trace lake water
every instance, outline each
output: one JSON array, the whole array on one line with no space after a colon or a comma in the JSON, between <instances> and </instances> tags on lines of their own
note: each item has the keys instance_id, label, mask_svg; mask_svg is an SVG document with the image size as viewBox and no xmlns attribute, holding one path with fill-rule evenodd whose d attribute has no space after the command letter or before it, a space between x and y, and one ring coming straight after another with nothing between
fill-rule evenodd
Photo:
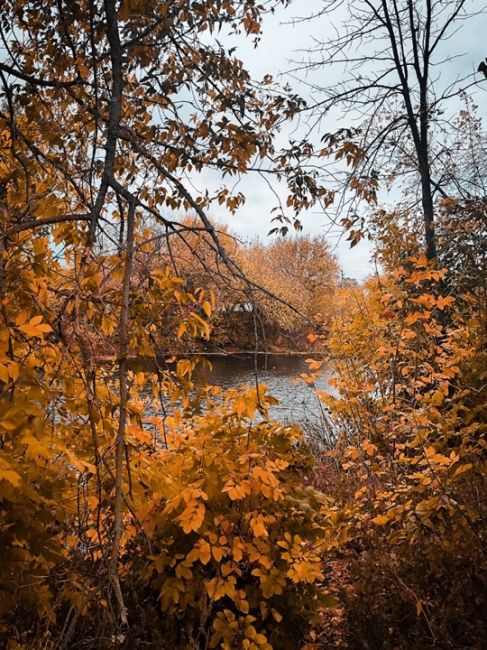
<instances>
[{"instance_id":1,"label":"lake water","mask_svg":"<svg viewBox=\"0 0 487 650\"><path fill-rule=\"evenodd\" d=\"M331 390L327 382L329 377L325 374L318 378L313 389L299 379L300 375L308 371L308 367L305 361L307 357L286 355L268 354L260 354L256 357L252 354L238 354L225 356L212 356L209 360L212 365L212 370L205 378L212 384L219 386L224 389L237 387L243 385L255 385L256 373L259 382L267 385L269 393L279 400L279 405L272 407L270 415L285 423L297 422L303 424L307 423L316 424L322 421L323 413L319 402L314 394L315 389L326 391Z\"/></svg>"},{"instance_id":2,"label":"lake water","mask_svg":"<svg viewBox=\"0 0 487 650\"><path fill-rule=\"evenodd\" d=\"M305 356L289 355L240 353L225 355L209 355L205 358L211 363L211 370L207 369L206 364L200 365L193 378L197 381L200 374L200 381L220 387L224 390L246 385L255 386L256 375L260 384L266 384L269 394L278 399L279 403L270 409L270 416L285 424L300 424L309 442L314 442L320 445L324 442L328 444L335 439L334 427L315 394L316 390L333 393L333 389L328 384L329 375L325 373L316 380L314 386L307 385L300 378L300 374L309 372ZM154 361L139 359L132 362L132 368L140 370L154 370ZM154 414L160 415L155 410Z\"/></svg>"}]
</instances>

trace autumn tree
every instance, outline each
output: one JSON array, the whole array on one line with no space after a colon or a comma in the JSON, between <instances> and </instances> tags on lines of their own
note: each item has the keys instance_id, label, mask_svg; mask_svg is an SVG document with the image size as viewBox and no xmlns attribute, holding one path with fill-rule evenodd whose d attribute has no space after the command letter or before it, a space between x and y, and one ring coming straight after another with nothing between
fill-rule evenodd
<instances>
[{"instance_id":1,"label":"autumn tree","mask_svg":"<svg viewBox=\"0 0 487 650\"><path fill-rule=\"evenodd\" d=\"M445 126L442 138L434 143L434 156L441 174L445 195L436 201L436 233L439 263L448 269L448 284L451 291L458 295L465 291L481 287L485 280L486 267L485 258L486 238L485 217L485 147L486 133L476 105L465 95L464 107L453 122L453 129ZM370 230L374 241L375 255L386 270L392 271L399 266L408 264L408 258L421 253L421 215L411 207L409 198L414 192L414 178L404 183L404 196L397 200L392 208L380 205L370 211Z\"/></svg>"},{"instance_id":2,"label":"autumn tree","mask_svg":"<svg viewBox=\"0 0 487 650\"><path fill-rule=\"evenodd\" d=\"M220 247L229 258L235 259L242 243L225 224L214 223L215 230L219 241L219 246L215 248L215 243L206 229L200 227L197 218L185 217L181 223L188 229L183 238L167 238L161 229L153 234L160 239L160 245L148 255L142 251L138 257L142 269L162 264L172 269L176 275L180 276L191 290L206 288L212 290L221 309L237 301L236 297L231 296L241 288L245 291L246 283L232 274L232 269L228 269L221 257L220 252Z\"/></svg>"},{"instance_id":3,"label":"autumn tree","mask_svg":"<svg viewBox=\"0 0 487 650\"><path fill-rule=\"evenodd\" d=\"M300 235L292 237L276 239L267 245L258 242L250 245L241 251L242 266L250 277L259 278L262 285L268 288L272 295L277 295L296 307L299 312L291 312L285 304L281 304L262 292L256 292L255 301L264 323L279 330L284 333L297 335L308 329L313 322L313 318L319 314L326 320L331 312L334 291L338 281L338 265L336 259L331 253L326 239L321 236L308 237Z\"/></svg>"},{"instance_id":4,"label":"autumn tree","mask_svg":"<svg viewBox=\"0 0 487 650\"><path fill-rule=\"evenodd\" d=\"M485 363L485 307L469 296L457 302L453 296L442 294L431 286L440 285L447 270L432 270L424 253L410 258L408 266L369 280L364 288L346 288L337 300L336 317L322 362L328 373L331 367L336 394L318 393L331 412L338 439L331 456L340 463L338 472L330 461L326 471L336 477L325 487L341 504L341 519L350 536L339 556L348 548L350 553L341 598L350 647L364 643L386 648L412 644L424 647L454 647L479 644L485 636L485 622L479 612L485 604L485 516L485 391L483 367ZM311 379L322 370L321 362L310 362Z\"/></svg>"},{"instance_id":5,"label":"autumn tree","mask_svg":"<svg viewBox=\"0 0 487 650\"><path fill-rule=\"evenodd\" d=\"M196 220L187 218L182 222L193 229L184 235L184 241L164 238L160 246L148 253L139 252L134 267L135 274L141 276L151 268L162 264L172 268L184 281L188 290L210 292L217 308L213 310L210 319L213 329L210 345L240 345L250 350L255 347L255 330L257 326L259 345L266 343L275 344L275 339L279 334L299 335L309 328L313 318L319 314L324 317L331 315L334 291L338 281L338 265L324 237L300 235L295 237L282 237L266 242L242 242L224 225L215 225L220 243L227 255L235 260L242 271L244 278L235 277L223 264L210 236L204 229L198 229Z\"/></svg>"}]
</instances>

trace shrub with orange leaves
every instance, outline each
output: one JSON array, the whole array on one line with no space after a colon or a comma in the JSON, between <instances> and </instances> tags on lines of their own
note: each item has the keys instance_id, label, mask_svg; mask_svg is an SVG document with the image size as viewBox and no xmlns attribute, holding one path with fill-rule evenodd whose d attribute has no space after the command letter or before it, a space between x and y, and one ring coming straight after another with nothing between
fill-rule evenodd
<instances>
[{"instance_id":1,"label":"shrub with orange leaves","mask_svg":"<svg viewBox=\"0 0 487 650\"><path fill-rule=\"evenodd\" d=\"M338 308L327 357L338 396L319 394L339 426L339 442L333 453L342 467L346 483L354 488L335 493L351 531L350 547L358 554L350 566L354 589L345 597L352 638L371 647L431 647L454 648L478 644L487 632L481 612L485 608L486 582L485 564L487 501L485 474L487 469L485 359L485 340L476 296L463 295L458 309L453 295L441 295L446 271L431 268L423 256L409 260L411 269L400 268L392 275L370 281L363 290L348 291L344 308Z\"/></svg>"},{"instance_id":2,"label":"shrub with orange leaves","mask_svg":"<svg viewBox=\"0 0 487 650\"><path fill-rule=\"evenodd\" d=\"M318 608L330 602L322 587L322 553L334 540L336 531L330 515L328 500L321 493L302 483L302 474L311 470L311 458L299 450L300 430L268 420L267 409L273 401L262 388L227 392L224 404L210 404L206 414L168 435L169 447L137 463L138 484L146 486L139 496L138 516L150 543L150 561L127 552L126 560L130 575L139 574L133 590L152 613L152 630L145 630L147 640L153 643L160 637L171 647L247 648L251 649L296 648Z\"/></svg>"}]
</instances>

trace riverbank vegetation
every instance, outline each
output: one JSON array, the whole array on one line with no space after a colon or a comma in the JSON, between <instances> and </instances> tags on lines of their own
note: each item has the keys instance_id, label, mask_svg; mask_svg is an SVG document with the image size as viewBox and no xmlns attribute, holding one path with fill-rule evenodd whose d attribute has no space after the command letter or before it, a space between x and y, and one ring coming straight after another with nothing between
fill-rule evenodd
<instances>
[{"instance_id":1,"label":"riverbank vegetation","mask_svg":"<svg viewBox=\"0 0 487 650\"><path fill-rule=\"evenodd\" d=\"M0 643L10 650L78 648L298 649L343 648L483 648L486 641L486 285L485 133L471 94L485 76L485 64L466 82L441 89L431 70L439 44L467 21L485 20L468 1L342 3L357 24L320 52L318 67L341 58L372 23L377 50L360 53L361 73L343 87L319 88L322 98L311 106L290 87L252 78L218 32L259 41L266 14L289 2L88 0L69 2L8 0L1 5L0 86ZM274 420L268 413L276 401L256 375L252 385L223 390L194 380L199 355L183 353L232 348L312 350L307 373L295 379L313 386L320 373L330 374L330 391L316 391L323 423L310 436L298 426ZM270 242L239 243L230 228L216 225L210 216L216 204L234 214L246 200L234 181L257 171L285 184L287 199L275 209ZM301 234L300 214L313 208L324 217L334 208L352 246L368 236L374 245L375 271L363 284L344 281L326 238ZM328 111L339 104L353 120L331 134L321 130ZM312 112L306 138L286 143L286 123ZM215 192L193 190L201 173L221 173L222 184ZM133 357L153 360L145 370L131 365ZM397 201L382 199L381 191L395 187ZM331 15L337 2L322 2L323 15ZM444 111L458 98L449 127ZM374 70L386 57L387 72Z\"/></svg>"},{"instance_id":2,"label":"riverbank vegetation","mask_svg":"<svg viewBox=\"0 0 487 650\"><path fill-rule=\"evenodd\" d=\"M187 291L192 293L204 291L209 305L199 309L200 315L206 318L211 329L211 337L182 341L175 338L169 322L166 327L159 325L154 335L154 343L160 355L193 352L266 352L297 353L314 349L307 336L319 319L321 328L330 327L334 293L343 280L339 278L339 266L324 237L300 235L263 242L258 241L241 242L223 226L218 227L219 240L225 250L235 261L242 273L240 278L224 269L208 234L198 230L194 220L187 219L184 223L190 228L197 229L185 235L185 240L172 243L158 242L157 246L147 246L135 255L132 283L150 285L150 276L154 269L171 268ZM116 328L93 331L93 338L100 357L116 356L117 344ZM120 289L121 280L106 275L106 282Z\"/></svg>"}]
</instances>

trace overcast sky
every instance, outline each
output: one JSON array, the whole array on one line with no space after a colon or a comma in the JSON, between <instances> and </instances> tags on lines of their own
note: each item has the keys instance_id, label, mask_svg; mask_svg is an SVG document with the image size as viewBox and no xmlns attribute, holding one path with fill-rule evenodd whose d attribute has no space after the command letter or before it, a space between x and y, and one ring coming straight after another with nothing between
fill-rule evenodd
<instances>
[{"instance_id":1,"label":"overcast sky","mask_svg":"<svg viewBox=\"0 0 487 650\"><path fill-rule=\"evenodd\" d=\"M303 57L299 50L308 46L314 37L324 40L334 34L334 24L328 15L311 22L291 23L292 17L312 14L322 7L322 0L295 0L286 10L281 9L265 18L262 39L256 50L249 41L233 37L223 38L225 45L237 45L236 55L244 61L245 65L254 78L260 79L267 73L276 78L292 68L292 61ZM273 181L271 189L263 179L251 173L240 182L239 188L246 196L246 203L234 216L226 214L225 210L214 207L212 214L214 219L228 224L237 235L245 239L258 236L264 240L271 226L271 210L276 204L275 191L284 199L287 193L284 186L280 187ZM371 247L365 240L352 249L335 227L330 230L330 222L323 213L315 212L304 214L301 219L305 233L326 233L331 247L337 255L345 275L361 280L373 271L370 261ZM487 56L487 19L484 13L465 25L448 42L445 53L457 52L465 55L451 63L447 72L442 72L450 81L458 74L463 76L475 70L482 59ZM484 120L487 115L487 83L476 95L476 100ZM340 70L332 72L328 69L320 73L325 77L321 80L324 86L343 75ZM218 184L217 179L209 172L195 182L197 186ZM332 118L323 127L323 131L332 131L338 123ZM485 0L471 0L471 7L485 8ZM298 92L305 94L306 88L293 81ZM335 16L335 27L339 27L343 14ZM297 124L290 126L285 136L291 135ZM354 124L340 123L340 126L354 126Z\"/></svg>"}]
</instances>

